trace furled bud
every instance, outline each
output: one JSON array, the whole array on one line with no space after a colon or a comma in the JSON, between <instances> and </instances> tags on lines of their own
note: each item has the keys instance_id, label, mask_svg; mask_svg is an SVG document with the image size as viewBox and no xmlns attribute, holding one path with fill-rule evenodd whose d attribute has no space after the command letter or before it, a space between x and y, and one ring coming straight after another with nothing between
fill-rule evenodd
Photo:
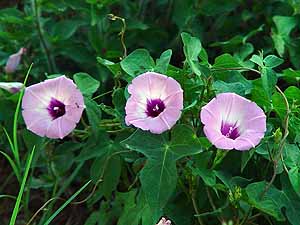
<instances>
[{"instance_id":1,"label":"furled bud","mask_svg":"<svg viewBox=\"0 0 300 225\"><path fill-rule=\"evenodd\" d=\"M7 61L5 68L4 68L6 73L13 73L15 72L17 68L20 63L21 59L21 57L26 51L26 49L25 48L21 48L17 53L10 55Z\"/></svg>"},{"instance_id":2,"label":"furled bud","mask_svg":"<svg viewBox=\"0 0 300 225\"><path fill-rule=\"evenodd\" d=\"M17 82L0 82L0 88L4 89L11 93L16 93L20 91L23 87L24 86L23 83Z\"/></svg>"}]
</instances>

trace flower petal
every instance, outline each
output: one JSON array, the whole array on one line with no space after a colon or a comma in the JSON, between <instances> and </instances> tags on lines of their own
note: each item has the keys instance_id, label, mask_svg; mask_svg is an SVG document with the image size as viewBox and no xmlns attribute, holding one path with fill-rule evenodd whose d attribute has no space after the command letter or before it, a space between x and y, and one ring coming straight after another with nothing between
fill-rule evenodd
<instances>
[{"instance_id":1,"label":"flower petal","mask_svg":"<svg viewBox=\"0 0 300 225\"><path fill-rule=\"evenodd\" d=\"M55 139L58 138L62 139L63 138L72 132L76 126L76 123L72 122L74 121L69 121L69 120L63 117L61 117L52 121L47 129L46 133L46 137Z\"/></svg>"},{"instance_id":2,"label":"flower petal","mask_svg":"<svg viewBox=\"0 0 300 225\"><path fill-rule=\"evenodd\" d=\"M174 126L180 117L183 106L183 91L177 81L164 75L152 72L147 72L133 79L131 84L128 87L128 91L131 95L126 104L125 108L126 114L125 121L127 125L133 125L143 130L149 130L150 132L158 134L170 129Z\"/></svg>"},{"instance_id":3,"label":"flower petal","mask_svg":"<svg viewBox=\"0 0 300 225\"><path fill-rule=\"evenodd\" d=\"M51 116L48 114L47 110L36 108L32 108L34 109L24 109L22 112L23 118L27 127L27 129L40 136L43 137L46 135L47 129L50 124L51 124L52 120Z\"/></svg>"},{"instance_id":4,"label":"flower petal","mask_svg":"<svg viewBox=\"0 0 300 225\"><path fill-rule=\"evenodd\" d=\"M23 111L22 112L24 119L28 129L40 136L46 136L50 138L62 138L71 133L80 119L85 106L83 97L81 93L77 88L73 81L63 76L52 79L27 87L24 94L22 104Z\"/></svg>"},{"instance_id":5,"label":"flower petal","mask_svg":"<svg viewBox=\"0 0 300 225\"><path fill-rule=\"evenodd\" d=\"M206 106L202 107L201 114L200 112L201 121L204 125L204 131L207 137L213 145L214 144L218 148L227 149L248 150L258 144L263 137L266 130L266 117L262 109L258 107L255 103L234 93L222 93L213 98ZM221 134L221 127L223 123L231 125L230 130L238 130L238 137L232 138L229 133L225 135Z\"/></svg>"}]
</instances>

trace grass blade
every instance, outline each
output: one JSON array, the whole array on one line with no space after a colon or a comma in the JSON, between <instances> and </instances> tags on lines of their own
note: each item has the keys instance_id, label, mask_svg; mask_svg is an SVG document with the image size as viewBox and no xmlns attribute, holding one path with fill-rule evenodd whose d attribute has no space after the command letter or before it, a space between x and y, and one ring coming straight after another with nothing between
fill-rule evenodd
<instances>
[{"instance_id":1,"label":"grass blade","mask_svg":"<svg viewBox=\"0 0 300 225\"><path fill-rule=\"evenodd\" d=\"M57 199L55 198L59 198L65 191L77 175L84 164L84 162L83 162L79 164L78 165L69 177L64 181L62 186L59 190L57 194L54 196L51 197L55 200ZM54 205L56 201L52 201L48 208L48 210L43 214L42 219L41 219L39 224L43 224L42 222L47 218L49 217L52 210L53 206Z\"/></svg>"},{"instance_id":2,"label":"grass blade","mask_svg":"<svg viewBox=\"0 0 300 225\"><path fill-rule=\"evenodd\" d=\"M9 135L6 129L5 128L4 126L3 128L4 132L9 142L11 150L13 153L15 157L15 153L14 146L12 140Z\"/></svg>"},{"instance_id":3,"label":"grass blade","mask_svg":"<svg viewBox=\"0 0 300 225\"><path fill-rule=\"evenodd\" d=\"M15 205L10 221L9 225L15 225L16 219L19 211L19 207L21 202L24 190L26 182L30 167L33 157L35 150L35 146L34 146L32 151L27 161L24 175L22 181L20 189Z\"/></svg>"},{"instance_id":4,"label":"grass blade","mask_svg":"<svg viewBox=\"0 0 300 225\"><path fill-rule=\"evenodd\" d=\"M9 162L16 176L18 181L21 182L20 172L17 166L10 156L6 153L2 151L0 151L1 154L4 155Z\"/></svg>"},{"instance_id":5,"label":"grass blade","mask_svg":"<svg viewBox=\"0 0 300 225\"><path fill-rule=\"evenodd\" d=\"M91 182L91 180L90 180L68 199L60 208L55 211L52 215L44 224L45 225L49 225L54 218L70 203L88 186Z\"/></svg>"},{"instance_id":6,"label":"grass blade","mask_svg":"<svg viewBox=\"0 0 300 225\"><path fill-rule=\"evenodd\" d=\"M17 105L14 116L13 127L13 139L14 151L14 155L16 159L15 159L18 166L21 167L20 164L19 151L18 147L17 132L17 128L18 118L20 110L22 98L24 93L24 89L20 92ZM23 83L24 85L25 86L30 72L33 65L34 64L31 64L28 70L25 78Z\"/></svg>"}]
</instances>

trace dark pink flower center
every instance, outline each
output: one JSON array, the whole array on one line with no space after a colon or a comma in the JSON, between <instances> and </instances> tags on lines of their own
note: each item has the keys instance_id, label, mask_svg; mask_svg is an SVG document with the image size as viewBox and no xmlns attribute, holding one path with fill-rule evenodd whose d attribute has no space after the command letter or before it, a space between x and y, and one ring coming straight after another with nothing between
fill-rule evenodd
<instances>
[{"instance_id":1,"label":"dark pink flower center","mask_svg":"<svg viewBox=\"0 0 300 225\"><path fill-rule=\"evenodd\" d=\"M238 126L235 124L237 123L233 124L227 123L222 121L221 128L221 133L228 138L235 140L236 138L240 136L240 134L238 130Z\"/></svg>"},{"instance_id":2,"label":"dark pink flower center","mask_svg":"<svg viewBox=\"0 0 300 225\"><path fill-rule=\"evenodd\" d=\"M51 100L47 108L47 109L49 113L53 119L54 120L64 115L66 111L65 110L65 104L58 100L54 98L51 98Z\"/></svg>"},{"instance_id":3,"label":"dark pink flower center","mask_svg":"<svg viewBox=\"0 0 300 225\"><path fill-rule=\"evenodd\" d=\"M160 99L155 99L151 100L147 100L147 105L146 114L151 117L157 117L160 113L164 111L165 107L165 106L164 102Z\"/></svg>"}]
</instances>

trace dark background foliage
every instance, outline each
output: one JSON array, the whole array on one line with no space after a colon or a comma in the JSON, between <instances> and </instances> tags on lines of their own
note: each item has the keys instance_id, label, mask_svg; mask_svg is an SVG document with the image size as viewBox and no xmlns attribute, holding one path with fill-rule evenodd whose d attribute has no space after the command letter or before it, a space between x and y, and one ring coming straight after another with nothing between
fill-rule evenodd
<instances>
[{"instance_id":1,"label":"dark background foliage","mask_svg":"<svg viewBox=\"0 0 300 225\"><path fill-rule=\"evenodd\" d=\"M34 63L29 78L30 85L63 74L73 78L85 97L86 109L81 122L71 135L62 140L49 140L37 136L27 131L20 116L17 133L21 162L19 170L23 175L27 157L35 145L36 149L16 224L27 224L34 215L32 224L44 224L62 204L90 179L92 183L53 220L53 224L118 225L154 225L162 214L171 219L175 225L209 224L300 224L300 135L300 93L299 89L300 71L300 2L296 0L267 0L263 1L245 0L138 0L26 0L22 1L0 1L0 81L23 81L30 63ZM226 152L215 149L204 136L198 116L200 108L216 94L223 92L235 92L256 102L268 115L268 129L265 137L259 146L247 152ZM124 107L128 94L125 87L137 75L148 70L157 71L173 77L180 82L185 92L185 109L178 125L169 132L161 135L154 135L126 127L124 123ZM0 158L0 224L8 224L21 183L5 157ZM9 142L3 128L11 135L18 96L0 90L0 150L12 157ZM22 47L28 49L17 71L13 74L5 74L4 67L9 56ZM185 149L180 156L174 157L175 143L185 143ZM39 214L35 214L48 200L52 201ZM154 144L160 150L154 153L151 148ZM163 180L158 186L157 180ZM151 154L156 154L151 160Z\"/></svg>"}]
</instances>

